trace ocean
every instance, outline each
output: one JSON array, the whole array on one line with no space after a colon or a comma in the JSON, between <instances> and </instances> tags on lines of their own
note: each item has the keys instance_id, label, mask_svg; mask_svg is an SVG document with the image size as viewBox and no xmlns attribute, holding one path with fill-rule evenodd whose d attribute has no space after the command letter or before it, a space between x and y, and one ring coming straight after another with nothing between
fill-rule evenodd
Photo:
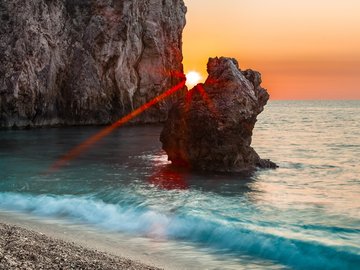
<instances>
[{"instance_id":1,"label":"ocean","mask_svg":"<svg viewBox=\"0 0 360 270\"><path fill-rule=\"evenodd\" d=\"M41 222L53 221L70 227L77 225L94 233L107 233L124 237L121 244L126 246L133 239L138 239L139 249L149 249L150 254L166 257L170 255L187 269L360 269L360 101L272 101L266 106L255 127L252 145L262 158L269 158L280 166L275 170L259 170L248 175L240 174L196 173L171 167L159 141L161 126L128 126L120 128L64 167L51 174L44 173L59 157L101 129L97 127L47 128L41 129L0 131L0 210L4 213L22 213Z\"/></svg>"}]
</instances>

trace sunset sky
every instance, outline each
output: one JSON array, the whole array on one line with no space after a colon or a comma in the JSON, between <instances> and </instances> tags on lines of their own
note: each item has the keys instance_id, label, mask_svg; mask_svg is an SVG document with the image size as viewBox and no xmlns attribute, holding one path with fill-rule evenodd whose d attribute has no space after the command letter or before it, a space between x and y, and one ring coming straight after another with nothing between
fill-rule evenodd
<instances>
[{"instance_id":1,"label":"sunset sky","mask_svg":"<svg viewBox=\"0 0 360 270\"><path fill-rule=\"evenodd\" d=\"M187 25L184 32L183 43L185 72L192 70L198 70L206 78L206 65L208 57L219 56L227 56L237 58L242 69L250 68L260 71L263 76L263 86L268 89L273 99L360 99L360 0L355 0L184 0L188 8L187 19Z\"/></svg>"}]
</instances>

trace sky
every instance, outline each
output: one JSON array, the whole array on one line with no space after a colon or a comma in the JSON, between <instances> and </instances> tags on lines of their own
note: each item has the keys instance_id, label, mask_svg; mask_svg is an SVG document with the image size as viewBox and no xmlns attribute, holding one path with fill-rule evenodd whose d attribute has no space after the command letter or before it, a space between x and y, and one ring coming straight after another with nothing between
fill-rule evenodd
<instances>
[{"instance_id":1,"label":"sky","mask_svg":"<svg viewBox=\"0 0 360 270\"><path fill-rule=\"evenodd\" d=\"M272 98L286 100L296 99L300 100L313 99L360 99L360 0L184 0L188 9L187 18L187 24L185 28L183 38L184 68L186 73L192 70L198 71L206 78L206 64L209 57L222 56L233 57L238 60L241 69L251 68L262 72L263 87L267 88Z\"/></svg>"}]
</instances>

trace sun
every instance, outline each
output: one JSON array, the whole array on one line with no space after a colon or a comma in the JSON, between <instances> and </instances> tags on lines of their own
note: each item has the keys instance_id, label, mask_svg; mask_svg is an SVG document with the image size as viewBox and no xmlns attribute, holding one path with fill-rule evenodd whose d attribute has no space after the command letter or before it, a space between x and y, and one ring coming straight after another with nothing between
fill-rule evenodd
<instances>
[{"instance_id":1,"label":"sun","mask_svg":"<svg viewBox=\"0 0 360 270\"><path fill-rule=\"evenodd\" d=\"M186 74L186 84L189 89L192 88L199 83L202 79L202 77L199 72L195 71L191 71Z\"/></svg>"}]
</instances>

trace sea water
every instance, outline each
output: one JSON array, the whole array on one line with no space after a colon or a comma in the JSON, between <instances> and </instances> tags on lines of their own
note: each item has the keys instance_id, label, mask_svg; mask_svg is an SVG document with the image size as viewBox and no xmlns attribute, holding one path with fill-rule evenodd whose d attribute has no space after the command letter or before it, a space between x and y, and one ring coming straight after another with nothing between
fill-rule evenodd
<instances>
[{"instance_id":1,"label":"sea water","mask_svg":"<svg viewBox=\"0 0 360 270\"><path fill-rule=\"evenodd\" d=\"M202 256L201 266L184 264L184 268L205 269L360 269L360 101L272 101L260 116L254 132L253 145L262 158L269 158L280 166L275 170L260 170L246 175L236 174L196 173L171 167L159 141L161 126L122 127L58 171L51 174L44 173L59 157L101 129L97 127L51 128L43 129L0 131L0 210L25 213L43 220L53 218L73 224L83 224L97 231L172 243L169 247L180 261L191 258L191 249L195 260Z\"/></svg>"}]
</instances>

